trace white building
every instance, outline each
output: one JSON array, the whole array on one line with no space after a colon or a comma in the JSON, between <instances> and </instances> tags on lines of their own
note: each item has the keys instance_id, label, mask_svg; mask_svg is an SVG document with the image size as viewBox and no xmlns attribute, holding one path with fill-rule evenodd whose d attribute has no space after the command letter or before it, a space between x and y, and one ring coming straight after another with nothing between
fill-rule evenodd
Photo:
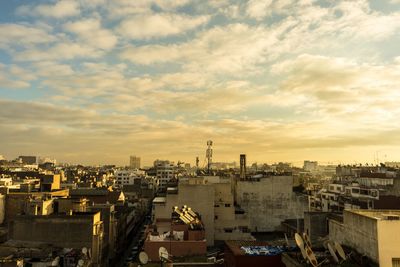
<instances>
[{"instance_id":1,"label":"white building","mask_svg":"<svg viewBox=\"0 0 400 267\"><path fill-rule=\"evenodd\" d=\"M159 188L161 191L165 191L167 187L168 182L173 178L175 178L174 163L167 160L157 160L155 161L154 162L154 166L156 170L156 176L159 181Z\"/></svg>"},{"instance_id":2,"label":"white building","mask_svg":"<svg viewBox=\"0 0 400 267\"><path fill-rule=\"evenodd\" d=\"M140 177L145 176L145 172L137 169L133 169L135 170L117 170L115 173L115 179L116 177L115 185L118 187L122 187L125 185L129 185L134 184L134 179Z\"/></svg>"},{"instance_id":3,"label":"white building","mask_svg":"<svg viewBox=\"0 0 400 267\"><path fill-rule=\"evenodd\" d=\"M313 161L305 160L304 163L303 168L305 171L309 171L311 172L316 171L318 167L318 163L317 161Z\"/></svg>"},{"instance_id":4,"label":"white building","mask_svg":"<svg viewBox=\"0 0 400 267\"><path fill-rule=\"evenodd\" d=\"M141 158L139 157L134 156L130 156L130 168L136 169L140 169L141 165Z\"/></svg>"}]
</instances>

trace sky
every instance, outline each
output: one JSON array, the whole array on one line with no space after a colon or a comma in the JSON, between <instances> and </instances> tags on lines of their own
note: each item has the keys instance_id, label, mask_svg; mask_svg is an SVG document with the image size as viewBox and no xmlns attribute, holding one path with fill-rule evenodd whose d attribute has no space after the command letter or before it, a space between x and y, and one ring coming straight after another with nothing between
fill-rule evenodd
<instances>
[{"instance_id":1,"label":"sky","mask_svg":"<svg viewBox=\"0 0 400 267\"><path fill-rule=\"evenodd\" d=\"M362 163L379 161L400 161L400 49L400 0L241 0L75 0L45 1L9 0L0 2L0 154L9 159L22 155L48 156L65 163L128 165L130 155L141 156L143 165L150 165L155 158L194 163L197 156L204 161L207 139L214 142L214 161L239 161L239 153L247 154L248 162L291 162L298 165L304 160L317 160L322 163Z\"/></svg>"}]
</instances>

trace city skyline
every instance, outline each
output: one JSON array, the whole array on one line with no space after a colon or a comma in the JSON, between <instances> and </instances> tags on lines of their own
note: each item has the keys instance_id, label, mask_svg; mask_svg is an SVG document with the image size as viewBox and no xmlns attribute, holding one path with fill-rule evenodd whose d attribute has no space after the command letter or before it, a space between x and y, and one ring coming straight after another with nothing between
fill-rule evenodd
<instances>
[{"instance_id":1,"label":"city skyline","mask_svg":"<svg viewBox=\"0 0 400 267\"><path fill-rule=\"evenodd\" d=\"M311 0L287 1L258 0L242 1L192 1L188 0L160 1L60 0L55 1L3 1L0 5L0 153L9 159L22 155L41 155L56 158L59 162L127 165L130 155L138 155L146 166L156 159L180 160L194 164L196 155L204 159L207 139L214 140L214 161L239 161L239 154L248 154L248 162L301 162L306 159L324 162L371 163L378 155L381 161L400 161L400 128L396 121L399 116L400 57L397 46L400 41L400 0L315 1Z\"/></svg>"}]
</instances>

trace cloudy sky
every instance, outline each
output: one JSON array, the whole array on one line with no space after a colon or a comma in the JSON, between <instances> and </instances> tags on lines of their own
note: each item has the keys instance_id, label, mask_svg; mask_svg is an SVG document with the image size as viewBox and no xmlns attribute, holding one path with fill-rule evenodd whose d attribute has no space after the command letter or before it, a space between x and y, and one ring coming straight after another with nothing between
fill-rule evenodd
<instances>
[{"instance_id":1,"label":"cloudy sky","mask_svg":"<svg viewBox=\"0 0 400 267\"><path fill-rule=\"evenodd\" d=\"M0 2L0 153L8 158L30 154L54 157L62 162L100 164L104 163L127 164L129 155L139 155L146 166L157 158L194 163L196 155L204 159L207 139L214 140L214 161L238 161L239 153L246 153L250 162L266 162L289 161L298 165L304 158L324 162L373 162L377 154L381 160L400 160L400 0L251 0L247 1L211 0L69 0L53 1L9 0Z\"/></svg>"}]
</instances>

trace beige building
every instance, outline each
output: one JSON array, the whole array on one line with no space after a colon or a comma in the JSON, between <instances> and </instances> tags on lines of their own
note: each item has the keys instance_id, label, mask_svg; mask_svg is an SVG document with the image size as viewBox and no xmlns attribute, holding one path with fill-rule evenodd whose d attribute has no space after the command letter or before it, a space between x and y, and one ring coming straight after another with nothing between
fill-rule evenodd
<instances>
[{"instance_id":1,"label":"beige building","mask_svg":"<svg viewBox=\"0 0 400 267\"><path fill-rule=\"evenodd\" d=\"M329 238L332 240L348 246L356 250L361 254L365 255L381 266L390 267L400 266L400 210L345 210L343 214L343 223L334 220L330 220L329 225Z\"/></svg>"},{"instance_id":2,"label":"beige building","mask_svg":"<svg viewBox=\"0 0 400 267\"><path fill-rule=\"evenodd\" d=\"M210 246L214 244L214 240L252 240L253 238L250 233L249 228L249 221L245 214L241 211L236 214L234 204L231 180L224 178L207 176L205 177L200 177L180 179L177 190L172 188L168 188L166 198L156 198L153 202L153 214L156 219L165 219L170 218L174 206L179 206L187 205L199 212L205 228L206 234L207 245Z\"/></svg>"}]
</instances>

